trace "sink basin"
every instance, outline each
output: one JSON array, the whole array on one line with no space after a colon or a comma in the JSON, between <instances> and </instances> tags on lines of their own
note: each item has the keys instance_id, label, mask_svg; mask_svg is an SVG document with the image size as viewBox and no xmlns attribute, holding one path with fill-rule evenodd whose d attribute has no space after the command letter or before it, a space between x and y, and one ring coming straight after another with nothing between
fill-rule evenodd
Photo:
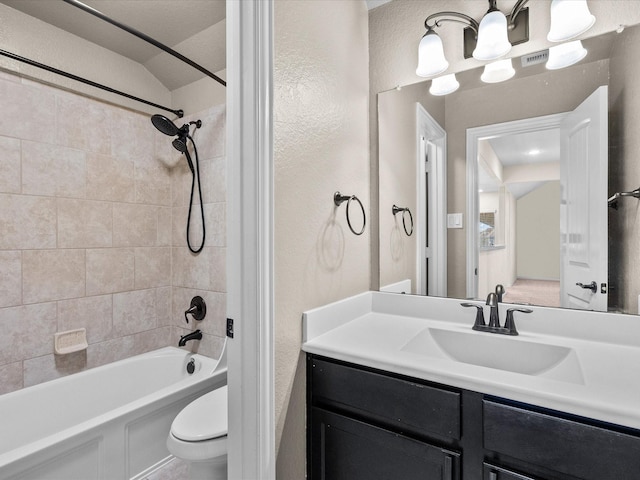
<instances>
[{"instance_id":1,"label":"sink basin","mask_svg":"<svg viewBox=\"0 0 640 480\"><path fill-rule=\"evenodd\" d=\"M519 338L487 333L469 332L432 328L426 328L419 333L400 350L432 357L449 359L457 362L528 375L538 376L576 383L585 384L577 355L573 349L563 346L526 341Z\"/></svg>"}]
</instances>

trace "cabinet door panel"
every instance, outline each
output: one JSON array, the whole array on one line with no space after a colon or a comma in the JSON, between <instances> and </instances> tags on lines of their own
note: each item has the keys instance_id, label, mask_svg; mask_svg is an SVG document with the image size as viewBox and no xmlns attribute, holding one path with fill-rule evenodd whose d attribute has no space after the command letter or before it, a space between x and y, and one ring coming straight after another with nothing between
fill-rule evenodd
<instances>
[{"instance_id":1,"label":"cabinet door panel","mask_svg":"<svg viewBox=\"0 0 640 480\"><path fill-rule=\"evenodd\" d=\"M483 468L483 480L537 480L533 477L524 475L499 467L484 463Z\"/></svg>"},{"instance_id":2,"label":"cabinet door panel","mask_svg":"<svg viewBox=\"0 0 640 480\"><path fill-rule=\"evenodd\" d=\"M460 480L460 455L454 452L414 440L377 427L317 408L312 408L312 425L311 480Z\"/></svg>"},{"instance_id":3,"label":"cabinet door panel","mask_svg":"<svg viewBox=\"0 0 640 480\"><path fill-rule=\"evenodd\" d=\"M554 471L586 480L616 480L640 478L640 438L633 435L517 407L485 400L483 404L484 428L484 448L501 453L528 463L545 467Z\"/></svg>"},{"instance_id":4,"label":"cabinet door panel","mask_svg":"<svg viewBox=\"0 0 640 480\"><path fill-rule=\"evenodd\" d=\"M461 432L461 404L459 392L440 388L413 381L347 366L314 358L311 364L311 376L314 403L341 409L402 432L409 432L420 435L431 434L460 440Z\"/></svg>"}]
</instances>

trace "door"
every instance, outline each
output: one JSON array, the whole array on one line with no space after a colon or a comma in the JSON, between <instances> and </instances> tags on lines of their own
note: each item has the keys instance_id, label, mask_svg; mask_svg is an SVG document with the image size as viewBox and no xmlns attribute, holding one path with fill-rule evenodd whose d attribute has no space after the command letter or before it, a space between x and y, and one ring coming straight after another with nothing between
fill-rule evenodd
<instances>
[{"instance_id":1,"label":"door","mask_svg":"<svg viewBox=\"0 0 640 480\"><path fill-rule=\"evenodd\" d=\"M446 132L428 113L418 102L416 108L417 140L417 200L416 204L417 238L416 294L447 297L447 260L446 247L447 241L446 218Z\"/></svg>"},{"instance_id":2,"label":"door","mask_svg":"<svg viewBox=\"0 0 640 480\"><path fill-rule=\"evenodd\" d=\"M313 407L310 458L310 479L315 480L461 480L460 454L437 446L432 445L341 415Z\"/></svg>"},{"instance_id":3,"label":"door","mask_svg":"<svg viewBox=\"0 0 640 480\"><path fill-rule=\"evenodd\" d=\"M601 86L565 118L561 125L561 204L560 208L561 262L561 306L571 308L602 311L607 311L608 249L607 207L608 150L608 86Z\"/></svg>"}]
</instances>

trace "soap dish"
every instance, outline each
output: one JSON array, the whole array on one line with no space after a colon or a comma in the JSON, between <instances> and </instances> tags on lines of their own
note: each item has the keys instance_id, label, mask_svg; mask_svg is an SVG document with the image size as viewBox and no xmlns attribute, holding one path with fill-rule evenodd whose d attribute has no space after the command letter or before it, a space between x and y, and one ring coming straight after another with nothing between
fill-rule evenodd
<instances>
[{"instance_id":1,"label":"soap dish","mask_svg":"<svg viewBox=\"0 0 640 480\"><path fill-rule=\"evenodd\" d=\"M87 349L88 345L86 337L86 328L81 328L77 329L60 332L54 334L54 353L58 355L63 355L85 350Z\"/></svg>"}]
</instances>

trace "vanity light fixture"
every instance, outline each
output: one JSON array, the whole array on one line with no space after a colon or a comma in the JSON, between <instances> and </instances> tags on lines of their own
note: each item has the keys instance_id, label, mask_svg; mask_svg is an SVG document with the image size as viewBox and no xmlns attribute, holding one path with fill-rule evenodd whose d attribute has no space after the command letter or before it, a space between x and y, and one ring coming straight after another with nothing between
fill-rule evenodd
<instances>
[{"instance_id":1,"label":"vanity light fixture","mask_svg":"<svg viewBox=\"0 0 640 480\"><path fill-rule=\"evenodd\" d=\"M416 75L428 78L436 77L447 70L449 63L445 58L443 44L435 29L440 27L445 20L465 24L463 43L464 47L464 58L473 58L483 61L494 61L504 56L511 50L511 46L529 41L529 9L525 7L529 0L517 0L511 11L506 15L497 8L497 0L489 0L489 9L480 22L465 14L451 11L444 11L429 15L424 22L426 32L419 44L418 65ZM586 0L552 0L550 9L551 25L547 38L551 42L564 42L580 35L589 29L595 23L595 18L590 12ZM556 51L552 54L556 58L548 64L548 68L552 69L570 65L582 59L587 52L580 45L576 44ZM569 53L570 48L574 49Z\"/></svg>"},{"instance_id":2,"label":"vanity light fixture","mask_svg":"<svg viewBox=\"0 0 640 480\"><path fill-rule=\"evenodd\" d=\"M512 78L515 74L511 59L497 61L486 65L480 79L486 83L498 83Z\"/></svg>"},{"instance_id":3,"label":"vanity light fixture","mask_svg":"<svg viewBox=\"0 0 640 480\"><path fill-rule=\"evenodd\" d=\"M439 77L433 79L429 91L432 95L436 96L440 96L447 95L456 91L460 86L460 85L455 76L455 74L450 74Z\"/></svg>"},{"instance_id":4,"label":"vanity light fixture","mask_svg":"<svg viewBox=\"0 0 640 480\"><path fill-rule=\"evenodd\" d=\"M419 76L430 78L438 75L447 69L449 64L444 55L442 41L434 29L446 21L461 23L467 26L464 30L464 57L487 61L494 60L506 55L510 50L512 45L523 43L529 40L528 8L523 8L530 0L518 0L507 17L497 7L497 0L489 0L489 9L485 15L479 23L471 17L463 13L448 11L436 13L428 16L424 22L426 32L419 44L418 65L415 73Z\"/></svg>"},{"instance_id":5,"label":"vanity light fixture","mask_svg":"<svg viewBox=\"0 0 640 480\"><path fill-rule=\"evenodd\" d=\"M587 55L587 51L583 46L581 40L576 40L574 41L550 47L549 52L549 57L546 64L546 69L553 70L564 68L573 65L583 59Z\"/></svg>"}]
</instances>

